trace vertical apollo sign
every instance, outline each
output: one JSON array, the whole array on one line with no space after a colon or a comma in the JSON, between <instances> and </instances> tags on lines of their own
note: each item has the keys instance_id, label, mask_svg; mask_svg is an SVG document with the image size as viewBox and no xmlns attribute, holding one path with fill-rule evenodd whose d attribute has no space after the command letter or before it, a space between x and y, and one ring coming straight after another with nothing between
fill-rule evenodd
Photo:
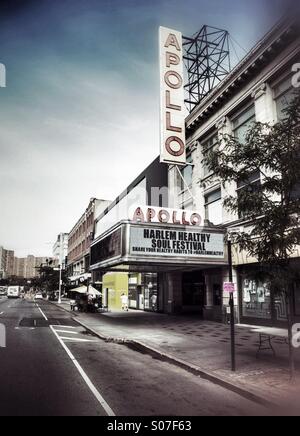
<instances>
[{"instance_id":1,"label":"vertical apollo sign","mask_svg":"<svg viewBox=\"0 0 300 436\"><path fill-rule=\"evenodd\" d=\"M160 27L159 33L160 55L160 81L161 103L161 162L164 163L180 165L186 165L185 130L184 82L183 79L183 60L182 35L180 32L163 27Z\"/></svg>"}]
</instances>

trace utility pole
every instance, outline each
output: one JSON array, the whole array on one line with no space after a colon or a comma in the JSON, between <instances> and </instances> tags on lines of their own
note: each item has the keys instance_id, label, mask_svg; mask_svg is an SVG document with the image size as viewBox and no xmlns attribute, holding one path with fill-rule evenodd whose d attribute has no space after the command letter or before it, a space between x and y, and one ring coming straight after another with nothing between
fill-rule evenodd
<instances>
[{"instance_id":1,"label":"utility pole","mask_svg":"<svg viewBox=\"0 0 300 436\"><path fill-rule=\"evenodd\" d=\"M61 298L62 282L62 265L59 265L59 295L58 304L61 304L62 302Z\"/></svg>"},{"instance_id":2,"label":"utility pole","mask_svg":"<svg viewBox=\"0 0 300 436\"><path fill-rule=\"evenodd\" d=\"M59 268L54 268L54 271L59 271L59 291L58 304L61 304L62 302L61 296L62 292L62 277L63 265L60 264L58 267Z\"/></svg>"},{"instance_id":3,"label":"utility pole","mask_svg":"<svg viewBox=\"0 0 300 436\"><path fill-rule=\"evenodd\" d=\"M234 302L234 292L230 292L230 298L229 302L230 310L230 317L231 339L231 369L234 373L236 370L236 363L235 342L235 323ZM228 256L229 278L229 282L233 284L233 278L232 257L232 242L230 238L230 234L228 234Z\"/></svg>"}]
</instances>

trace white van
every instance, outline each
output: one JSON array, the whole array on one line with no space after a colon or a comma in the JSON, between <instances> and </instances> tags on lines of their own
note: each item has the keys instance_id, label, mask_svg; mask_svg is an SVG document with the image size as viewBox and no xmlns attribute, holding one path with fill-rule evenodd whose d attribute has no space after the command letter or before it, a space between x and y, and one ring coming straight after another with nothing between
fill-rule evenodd
<instances>
[{"instance_id":1,"label":"white van","mask_svg":"<svg viewBox=\"0 0 300 436\"><path fill-rule=\"evenodd\" d=\"M21 294L21 287L19 286L10 286L8 287L7 296L9 298L20 298Z\"/></svg>"}]
</instances>

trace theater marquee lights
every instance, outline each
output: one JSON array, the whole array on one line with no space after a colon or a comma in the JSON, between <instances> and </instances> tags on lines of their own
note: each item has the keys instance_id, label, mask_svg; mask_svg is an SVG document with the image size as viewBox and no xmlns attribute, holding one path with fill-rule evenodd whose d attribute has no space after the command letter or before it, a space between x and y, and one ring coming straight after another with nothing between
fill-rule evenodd
<instances>
[{"instance_id":1,"label":"theater marquee lights","mask_svg":"<svg viewBox=\"0 0 300 436\"><path fill-rule=\"evenodd\" d=\"M186 165L185 128L184 84L183 77L183 62L182 35L180 32L163 27L160 27L160 81L161 103L161 162L164 163L180 165Z\"/></svg>"},{"instance_id":2,"label":"theater marquee lights","mask_svg":"<svg viewBox=\"0 0 300 436\"><path fill-rule=\"evenodd\" d=\"M129 213L129 218L131 222L138 223L156 223L173 225L194 226L199 226L203 225L203 221L201 216L199 213L187 210L179 210L175 209L161 208L149 206L142 207L137 207L133 209Z\"/></svg>"}]
</instances>

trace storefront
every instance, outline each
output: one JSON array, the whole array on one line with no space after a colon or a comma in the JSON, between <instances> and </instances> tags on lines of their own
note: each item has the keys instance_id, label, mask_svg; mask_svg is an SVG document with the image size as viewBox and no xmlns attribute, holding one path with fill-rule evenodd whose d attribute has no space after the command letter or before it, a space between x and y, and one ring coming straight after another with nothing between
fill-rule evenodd
<instances>
[{"instance_id":1,"label":"storefront","mask_svg":"<svg viewBox=\"0 0 300 436\"><path fill-rule=\"evenodd\" d=\"M149 311L158 312L162 311L163 304L160 300L159 285L158 273L129 273L128 276L128 286L129 308L133 309Z\"/></svg>"},{"instance_id":2,"label":"storefront","mask_svg":"<svg viewBox=\"0 0 300 436\"><path fill-rule=\"evenodd\" d=\"M240 318L242 323L261 325L271 325L286 326L288 315L286 297L284 293L279 290L272 290L263 267L257 264L250 265L242 265L238 267L238 279L240 292L239 296L240 314ZM295 282L290 291L292 295L292 303L291 312L295 322L300 322L300 283Z\"/></svg>"},{"instance_id":3,"label":"storefront","mask_svg":"<svg viewBox=\"0 0 300 436\"><path fill-rule=\"evenodd\" d=\"M200 316L207 305L207 288L205 271L212 271L219 268L227 268L227 257L224 247L224 232L215 228L203 228L198 226L163 223L149 223L126 221L122 221L95 241L91 248L91 271L103 274L103 288L107 288L105 276L109 271L109 275L127 275L129 308L133 309L173 313L180 311L192 312L197 311ZM216 289L216 300L221 304L222 297ZM221 283L222 279L220 277L217 283ZM123 283L122 289L126 290Z\"/></svg>"}]
</instances>

